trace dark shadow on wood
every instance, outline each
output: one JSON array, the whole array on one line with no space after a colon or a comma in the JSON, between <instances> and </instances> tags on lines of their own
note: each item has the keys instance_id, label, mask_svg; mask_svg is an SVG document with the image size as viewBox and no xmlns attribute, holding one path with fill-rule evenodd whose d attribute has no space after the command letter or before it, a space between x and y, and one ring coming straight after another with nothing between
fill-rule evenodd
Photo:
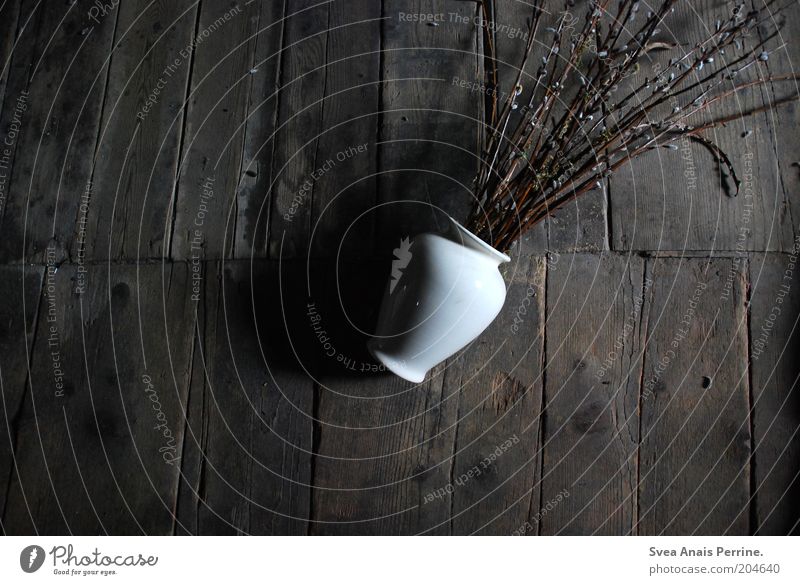
<instances>
[{"instance_id":1,"label":"dark shadow on wood","mask_svg":"<svg viewBox=\"0 0 800 585\"><path fill-rule=\"evenodd\" d=\"M254 262L250 273L240 285L252 290L246 294L251 303L228 304L227 311L250 311L255 321L254 343L262 342L264 356L270 369L279 372L303 373L316 379L339 375L346 378L381 372L379 366L366 350L366 343L376 326L378 312L390 266L390 259L339 263L338 269L334 258L314 261L309 265L301 261L277 262Z\"/></svg>"}]
</instances>

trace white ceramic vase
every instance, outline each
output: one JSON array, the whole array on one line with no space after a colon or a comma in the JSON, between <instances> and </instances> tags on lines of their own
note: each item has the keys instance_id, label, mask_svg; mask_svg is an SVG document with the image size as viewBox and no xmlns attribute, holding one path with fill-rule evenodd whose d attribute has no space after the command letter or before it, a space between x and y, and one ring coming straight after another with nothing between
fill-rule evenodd
<instances>
[{"instance_id":1,"label":"white ceramic vase","mask_svg":"<svg viewBox=\"0 0 800 585\"><path fill-rule=\"evenodd\" d=\"M429 369L454 354L482 333L500 312L506 298L506 287L499 270L500 264L510 261L508 256L498 252L451 218L449 228L444 234L424 233L415 237L410 243L406 240L395 250L392 271L382 302L376 333L368 343L369 352L388 369L406 380L417 383L422 382Z\"/></svg>"}]
</instances>

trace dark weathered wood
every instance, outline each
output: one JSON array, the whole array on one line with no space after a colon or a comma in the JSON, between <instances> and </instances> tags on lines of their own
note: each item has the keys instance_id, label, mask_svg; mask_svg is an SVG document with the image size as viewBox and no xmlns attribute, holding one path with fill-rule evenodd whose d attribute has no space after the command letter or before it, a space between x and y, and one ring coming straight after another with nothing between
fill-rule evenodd
<instances>
[{"instance_id":1,"label":"dark weathered wood","mask_svg":"<svg viewBox=\"0 0 800 585\"><path fill-rule=\"evenodd\" d=\"M637 450L639 438L639 388L642 368L644 299L649 282L645 280L644 262L640 257L609 255L564 255L548 271L547 294L547 363L546 368L544 454L540 516L542 534L625 534L633 531L637 520Z\"/></svg>"},{"instance_id":2,"label":"dark weathered wood","mask_svg":"<svg viewBox=\"0 0 800 585\"><path fill-rule=\"evenodd\" d=\"M316 0L301 0L292 4L292 11L298 14L285 20L281 59L280 91L277 100L278 112L269 192L271 209L269 232L268 255L273 258L282 257L290 258L304 256L309 244L312 192L302 187L319 171L325 159L319 155L319 134L325 129L321 127L326 81L330 3L321 4Z\"/></svg>"},{"instance_id":3,"label":"dark weathered wood","mask_svg":"<svg viewBox=\"0 0 800 585\"><path fill-rule=\"evenodd\" d=\"M207 36L197 27L196 2L191 0L147 2L138 0L120 4L114 56L112 60L100 134L93 170L86 239L86 255L90 258L126 259L160 257L168 253L176 171L179 159L189 73L198 48L215 36L226 35L225 24Z\"/></svg>"},{"instance_id":4,"label":"dark weathered wood","mask_svg":"<svg viewBox=\"0 0 800 585\"><path fill-rule=\"evenodd\" d=\"M719 167L709 152L697 143L678 143L679 150L656 149L616 172L611 180L612 232L613 248L619 250L791 250L794 229L789 185L797 186L797 177L786 183L798 144L795 132L790 130L797 121L797 106L790 105L773 112L746 117L705 133L729 155L743 184L739 197L734 197L733 180L721 178ZM694 44L714 26L715 19L728 17L730 7L710 0L680 4L665 22L663 37L681 43ZM757 88L739 92L735 97L716 105L711 113L698 118L697 123L743 112L769 102L774 96ZM739 77L740 82L769 74L766 65L760 62ZM796 84L783 83L778 94L797 93ZM666 66L667 57L655 56L654 60L662 67ZM653 69L644 67L640 75L653 77ZM796 44L789 42L787 50L798 56ZM790 71L785 59L781 73ZM784 125L787 130L773 130L777 125ZM733 53L724 58L733 59Z\"/></svg>"},{"instance_id":5,"label":"dark weathered wood","mask_svg":"<svg viewBox=\"0 0 800 585\"><path fill-rule=\"evenodd\" d=\"M505 272L509 287L505 309L485 333L455 359L450 361L443 394L458 401L454 455L450 463L451 509L450 525L453 534L536 534L535 514L540 500L541 436L544 339L545 258L534 257L506 267Z\"/></svg>"},{"instance_id":6,"label":"dark weathered wood","mask_svg":"<svg viewBox=\"0 0 800 585\"><path fill-rule=\"evenodd\" d=\"M444 226L446 220L439 210L458 218L465 218L472 204L472 182L476 173L479 114L483 106L480 93L458 85L462 80L472 83L478 80L480 65L477 50L476 4L451 1L422 2L413 0L386 0L384 5L382 77L385 81L381 97L382 118L380 132L379 169L380 173L376 238L378 252L388 253L405 237ZM428 22L409 22L409 17L422 14L444 18L437 27Z\"/></svg>"},{"instance_id":7,"label":"dark weathered wood","mask_svg":"<svg viewBox=\"0 0 800 585\"><path fill-rule=\"evenodd\" d=\"M462 218L469 210L483 93L460 85L484 79L475 2L403 0L335 2L124 2L91 20L88 5L11 0L0 6L0 143L15 132L0 171L0 332L0 527L5 533L222 534L783 534L798 530L800 436L796 325L800 310L794 274L781 290L799 226L796 103L709 133L730 153L740 173L752 173L753 191L727 198L709 153L691 146L692 181L682 151L657 150L614 176L607 193L595 190L526 235L503 270L510 289L505 307L488 331L416 386L379 370L364 345L375 324L389 261L356 262L359 256L387 256L401 238L445 225L430 205ZM524 27L532 6L513 0L494 2L502 95L511 91L525 39L507 30ZM664 25L661 37L691 43L729 7L704 0L680 6ZM751 73L787 73L799 55L790 33L797 28L800 9L791 5L780 49ZM797 91L796 86L775 83L713 110L724 116ZM563 4L548 5L530 68L535 69ZM148 114L137 117L168 65L179 59ZM166 441L147 385L151 381L172 440ZM436 26L405 15L436 15ZM55 380L53 350L64 379ZM171 255L166 265L141 261ZM782 312L761 336L777 306ZM278 255L305 261L274 263Z\"/></svg>"},{"instance_id":8,"label":"dark weathered wood","mask_svg":"<svg viewBox=\"0 0 800 585\"><path fill-rule=\"evenodd\" d=\"M39 267L0 267L0 297L3 301L0 305L0 520L5 509L6 494L14 466L13 454L16 440L16 423L26 389L28 378L28 362L38 315L43 269Z\"/></svg>"},{"instance_id":9,"label":"dark weathered wood","mask_svg":"<svg viewBox=\"0 0 800 585\"><path fill-rule=\"evenodd\" d=\"M446 487L450 479L449 471L453 445L456 398L442 394L444 367L437 367L426 382L416 387L395 377L384 374L377 385L374 378L340 378L329 377L320 392L318 412L319 438L315 448L315 463L312 524L312 534L414 534L426 531L433 534L447 534L450 514L450 496L430 499L431 494Z\"/></svg>"},{"instance_id":10,"label":"dark weathered wood","mask_svg":"<svg viewBox=\"0 0 800 585\"><path fill-rule=\"evenodd\" d=\"M309 514L312 436L312 383L292 354L298 327L283 328L283 315L289 323L306 318L297 293L288 283L297 281L289 272L302 272L302 267L280 269L275 263L206 263L197 299L191 303L197 310L198 329L195 341L188 416L177 511L176 532L199 534L306 534Z\"/></svg>"},{"instance_id":11,"label":"dark weathered wood","mask_svg":"<svg viewBox=\"0 0 800 585\"><path fill-rule=\"evenodd\" d=\"M255 53L258 42L269 42L270 38L280 34L280 15L276 13L275 4L251 3L232 7L222 3L202 4L198 26L200 30L217 27L217 32L210 35L196 50L191 73L191 92L187 107L187 117L176 206L172 251L173 259L233 257L238 228L237 189L245 171L242 167L242 155L252 88L256 77L272 74L269 64L263 71L256 61ZM261 25L261 16L269 19Z\"/></svg>"},{"instance_id":12,"label":"dark weathered wood","mask_svg":"<svg viewBox=\"0 0 800 585\"><path fill-rule=\"evenodd\" d=\"M1 104L5 94L5 89L9 71L12 52L14 44L17 40L17 33L20 26L25 27L26 18L19 22L21 0L9 0L0 5L0 102Z\"/></svg>"},{"instance_id":13,"label":"dark weathered wood","mask_svg":"<svg viewBox=\"0 0 800 585\"><path fill-rule=\"evenodd\" d=\"M83 278L74 266L46 269L28 391L16 423L16 471L9 489L3 521L9 533L80 534L170 534L177 488L193 322L188 296L192 284L185 264L166 266L152 264L136 266L91 267ZM83 294L75 292L85 285Z\"/></svg>"},{"instance_id":14,"label":"dark weathered wood","mask_svg":"<svg viewBox=\"0 0 800 585\"><path fill-rule=\"evenodd\" d=\"M27 12L20 18L20 0L3 4L0 37L0 105L0 182L0 221L2 221L10 195L13 166L24 115L21 105L27 106L29 69L30 64L25 57L34 58L36 31L40 23L42 11L32 9L32 5L27 7ZM7 88L10 78L13 82Z\"/></svg>"},{"instance_id":15,"label":"dark weathered wood","mask_svg":"<svg viewBox=\"0 0 800 585\"><path fill-rule=\"evenodd\" d=\"M116 19L115 12L96 23L88 20L87 13L75 4L62 4L45 7L42 2L21 38L19 49L14 54L7 84L4 111L4 130L15 111L10 103L25 99L19 132L14 141L16 153L8 198L0 227L4 236L0 242L0 260L7 262L25 261L43 262L49 242L54 240L58 259L65 258L75 237L80 198L90 177L91 157L96 142L108 62ZM25 2L21 8L23 16L31 13L36 2Z\"/></svg>"},{"instance_id":16,"label":"dark weathered wood","mask_svg":"<svg viewBox=\"0 0 800 585\"><path fill-rule=\"evenodd\" d=\"M378 268L373 265L343 265L337 286L333 270L327 270L323 279L314 277L311 283L305 327L307 335L311 336L312 371L317 381L315 415L314 482L311 522L311 534L414 534L426 531L436 534L447 534L449 530L450 494L424 501L426 497L449 483L457 404L457 394L445 395L443 388L450 370L443 365L434 369L424 383L416 386L386 372L366 351L367 335L357 330L372 331L384 285L370 277Z\"/></svg>"},{"instance_id":17,"label":"dark weathered wood","mask_svg":"<svg viewBox=\"0 0 800 585\"><path fill-rule=\"evenodd\" d=\"M373 0L354 0L347 3L330 4L329 29L327 39L325 93L316 159L333 167L311 183L311 248L315 258L341 254L347 257L371 255L373 251L363 243L371 241L375 215L373 207L377 199L376 169L378 154L376 141L379 121L381 42L381 3ZM385 79L386 84L396 83Z\"/></svg>"},{"instance_id":18,"label":"dark weathered wood","mask_svg":"<svg viewBox=\"0 0 800 585\"><path fill-rule=\"evenodd\" d=\"M761 239L771 242L769 247L758 248L753 245L754 250L765 249L791 252L795 247L795 238L800 232L800 203L797 196L800 191L800 171L797 154L800 149L800 136L797 131L800 121L800 109L795 99L756 116L753 120L752 129L756 135L754 164L757 186L768 203L757 212L765 215L764 223L769 223L772 233ZM779 35L773 43L781 47L772 52L768 61L762 63L757 73L763 77L782 75L797 71L796 63L800 60L800 44L794 40L794 33L800 26L800 8L795 4L788 7L780 17L776 15L775 20L784 24ZM778 100L793 96L800 96L800 84L797 80L772 83L761 88L754 98L760 104L774 103ZM758 0L753 0L753 7L759 7Z\"/></svg>"},{"instance_id":19,"label":"dark weathered wood","mask_svg":"<svg viewBox=\"0 0 800 585\"><path fill-rule=\"evenodd\" d=\"M797 534L800 529L800 467L800 397L798 356L800 333L800 281L796 255L756 255L749 263L750 288L750 362L752 386L753 452L752 475L751 532L774 535Z\"/></svg>"},{"instance_id":20,"label":"dark weathered wood","mask_svg":"<svg viewBox=\"0 0 800 585\"><path fill-rule=\"evenodd\" d=\"M750 461L751 438L749 412L749 387L747 373L747 328L745 306L745 279L743 267L729 259L695 259L665 258L649 261L647 275L653 282L647 301L647 342L642 381L639 468L639 508L638 531L642 534L747 534L749 529Z\"/></svg>"},{"instance_id":21,"label":"dark weathered wood","mask_svg":"<svg viewBox=\"0 0 800 585\"><path fill-rule=\"evenodd\" d=\"M284 13L285 3L261 3L254 59L256 72L251 81L250 102L242 148L242 171L237 192L234 256L238 258L268 257L267 241L271 207L270 187L272 180L272 155L275 144L274 135L277 120L280 79L281 50L286 21L295 11L291 9L288 15Z\"/></svg>"}]
</instances>

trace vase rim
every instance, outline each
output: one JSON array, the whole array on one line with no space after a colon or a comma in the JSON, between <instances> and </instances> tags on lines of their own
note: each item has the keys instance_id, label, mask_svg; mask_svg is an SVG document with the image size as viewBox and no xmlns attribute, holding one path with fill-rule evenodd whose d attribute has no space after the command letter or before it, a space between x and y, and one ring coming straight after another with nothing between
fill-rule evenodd
<instances>
[{"instance_id":1,"label":"vase rim","mask_svg":"<svg viewBox=\"0 0 800 585\"><path fill-rule=\"evenodd\" d=\"M496 249L473 233L448 214L448 217L459 233L462 238L466 238L468 242L460 241L462 245L472 244L471 246L474 250L477 246L478 251L484 252L500 263L510 262L510 257Z\"/></svg>"}]
</instances>

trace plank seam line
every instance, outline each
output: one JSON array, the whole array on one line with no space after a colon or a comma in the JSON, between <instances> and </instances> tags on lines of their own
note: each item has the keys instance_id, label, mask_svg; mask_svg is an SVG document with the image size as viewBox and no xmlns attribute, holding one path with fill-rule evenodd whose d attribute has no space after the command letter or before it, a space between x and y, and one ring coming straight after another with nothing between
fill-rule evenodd
<instances>
[{"instance_id":1,"label":"plank seam line","mask_svg":"<svg viewBox=\"0 0 800 585\"><path fill-rule=\"evenodd\" d=\"M309 537L313 534L314 520L317 510L315 509L314 500L316 489L317 461L321 442L322 426L319 418L322 387L315 381L312 386L312 422L311 429L312 433L311 442L312 447L309 465L309 502L308 523L306 532Z\"/></svg>"},{"instance_id":2,"label":"plank seam line","mask_svg":"<svg viewBox=\"0 0 800 585\"><path fill-rule=\"evenodd\" d=\"M307 534L311 536L313 528L313 519L316 512L314 505L314 497L317 461L321 438L322 426L319 418L322 387L315 381L312 387L312 450L310 464L310 475L309 508ZM325 98L328 94L328 72L331 36L331 7L327 4L326 9L327 19L325 41L325 52L323 58L325 65L322 92L323 99L320 105L319 120L319 128L323 127L325 119ZM307 239L311 232L313 220L315 182L312 186L309 196L309 211L307 227ZM312 165L312 169L316 168L321 140L317 137Z\"/></svg>"},{"instance_id":3,"label":"plank seam line","mask_svg":"<svg viewBox=\"0 0 800 585\"><path fill-rule=\"evenodd\" d=\"M189 61L186 84L182 109L180 136L177 147L178 160L173 181L173 190L170 203L172 214L168 236L168 243L162 251L162 257L172 258L175 239L175 232L177 220L178 197L181 180L181 175L185 159L183 151L187 132L187 124L190 98L192 91L192 80L194 72L197 50L192 50ZM200 28L202 9L202 0L197 0L194 33L190 40L195 41L200 33Z\"/></svg>"},{"instance_id":4,"label":"plank seam line","mask_svg":"<svg viewBox=\"0 0 800 585\"><path fill-rule=\"evenodd\" d=\"M132 266L145 266L162 264L167 266L172 265L187 264L192 261L188 259L165 257L142 257L137 259L130 258L124 259L102 259L88 260L82 263L83 266L100 268ZM561 255L590 256L603 257L608 255L629 257L634 254L646 259L659 259L668 260L704 258L708 256L682 255L684 256L638 254L630 251L596 251L587 251L555 252ZM745 258L750 259L754 256L761 254L770 256L787 258L791 255L790 251L748 251L744 257L741 253L716 254L710 258L716 259ZM203 258L203 262L210 263L224 261L277 263L277 259L264 256L252 256L231 259L212 257ZM48 264L41 262L27 262L14 261L10 262L0 262L0 266L24 268L46 268ZM545 250L524 254L529 258L547 259L549 252ZM58 264L59 268L66 268L77 266L76 262L66 260ZM283 264L300 261L296 259L284 259ZM366 260L380 260L379 255ZM313 259L326 259L325 255Z\"/></svg>"},{"instance_id":5,"label":"plank seam line","mask_svg":"<svg viewBox=\"0 0 800 585\"><path fill-rule=\"evenodd\" d=\"M207 485L208 463L207 455L211 438L209 405L207 403L207 395L213 391L207 378L206 364L211 363L209 356L209 347L206 342L210 333L211 324L209 320L210 307L206 293L202 301L202 316L196 319L197 348L200 352L201 366L203 370L201 381L201 395L199 419L200 435L198 443L199 450L197 484L195 491L196 500L194 508L196 532L202 534L200 526L201 510L204 507L216 515L212 506L207 503L208 493ZM219 297L225 282L221 282L215 305L216 310L213 316L214 329L213 334L216 338L216 326L220 301Z\"/></svg>"},{"instance_id":6,"label":"plank seam line","mask_svg":"<svg viewBox=\"0 0 800 585\"><path fill-rule=\"evenodd\" d=\"M743 275L745 283L745 305L747 344L747 359L745 364L747 368L749 432L750 431L748 471L749 492L748 519L750 535L756 535L758 526L757 494L758 490L755 466L755 447L754 393L752 359L752 324L751 303L752 297L751 282L752 278L750 261L748 257L746 270Z\"/></svg>"},{"instance_id":7,"label":"plank seam line","mask_svg":"<svg viewBox=\"0 0 800 585\"><path fill-rule=\"evenodd\" d=\"M607 250L611 250L614 242L613 235L612 207L611 186L611 180L610 177L606 179L605 186L605 200L606 208L605 213L606 233L605 242Z\"/></svg>"},{"instance_id":8,"label":"plank seam line","mask_svg":"<svg viewBox=\"0 0 800 585\"><path fill-rule=\"evenodd\" d=\"M461 395L463 387L463 375L464 371L463 354L456 357L456 363L459 363L458 390L456 408L456 420L454 428L453 441L453 448L450 460L449 481L450 486L454 485L454 478L456 459L458 452L458 438L461 416ZM448 526L450 536L454 535L453 534L454 500L455 491L450 494ZM446 387L443 378L442 385L442 398Z\"/></svg>"},{"instance_id":9,"label":"plank seam line","mask_svg":"<svg viewBox=\"0 0 800 585\"><path fill-rule=\"evenodd\" d=\"M251 74L248 84L244 114L245 118L244 125L241 131L240 148L240 153L236 183L232 197L235 208L233 228L231 236L231 259L237 259L237 244L239 229L239 214L240 210L239 197L240 188L245 171L245 162L247 155L247 147L249 116L253 103L253 95L256 85L255 80ZM255 27L256 35L252 42L252 51L247 55L250 59L247 64L251 70L256 67L258 59L258 33L261 29L261 11L259 6L255 16ZM244 6L248 6L255 0L249 0ZM224 240L223 242L223 257L224 255Z\"/></svg>"},{"instance_id":10,"label":"plank seam line","mask_svg":"<svg viewBox=\"0 0 800 585\"><path fill-rule=\"evenodd\" d=\"M376 141L375 166L376 176L373 185L375 189L372 204L376 206L383 201L380 195L382 191L381 187L384 180L383 175L384 165L383 154L385 146L383 129L386 117L384 107L385 103L384 92L386 91L384 73L386 65L386 52L385 30L386 22L385 2L381 2L379 33L378 77L377 106L377 114L375 130ZM379 220L373 216L370 227L369 241L375 246L377 239L376 233L380 226Z\"/></svg>"},{"instance_id":11,"label":"plank seam line","mask_svg":"<svg viewBox=\"0 0 800 585\"><path fill-rule=\"evenodd\" d=\"M27 356L27 373L25 377L24 391L20 399L19 405L11 420L11 426L13 430L14 444L10 446L12 450L13 469L16 473L21 487L21 478L19 477L15 446L18 444L18 420L21 415L26 397L28 393L28 388L32 389L31 374L34 352L38 329L38 322L41 312L41 308L44 303L43 289L45 281L45 271L40 274L36 307L33 318L30 351L27 350L27 338L25 344ZM9 473L9 475L2 502L3 508L0 512L0 519L5 518L9 495L14 473ZM31 515L24 489L20 489L35 532L38 534L34 520ZM24 285L24 272L23 274L23 287ZM25 318L23 313L23 323Z\"/></svg>"},{"instance_id":12,"label":"plank seam line","mask_svg":"<svg viewBox=\"0 0 800 585\"><path fill-rule=\"evenodd\" d=\"M325 6L327 14L325 41L325 49L323 60L325 64L324 70L324 77L322 85L322 99L319 106L318 126L324 133L326 102L326 98L329 94L329 57L331 50L331 9L330 4ZM306 242L309 248L311 247L310 236L314 222L315 194L317 191L317 185L316 181L312 181L311 189L309 194L308 209L309 211L306 226ZM314 153L312 165L312 169L316 169L319 156L320 145L322 141L318 133L315 142Z\"/></svg>"},{"instance_id":13,"label":"plank seam line","mask_svg":"<svg viewBox=\"0 0 800 585\"><path fill-rule=\"evenodd\" d=\"M649 327L650 318L645 319L645 312L643 305L639 317L639 334L641 341L641 362L639 378L638 405L638 430L636 456L636 484L635 488L636 504L633 510L635 518L630 532L639 536L639 521L641 517L641 461L643 417L643 394ZM648 275L648 267L651 263L644 257L642 271L642 288L643 294ZM654 296L651 291L648 312L653 306ZM642 301L644 306L644 297Z\"/></svg>"},{"instance_id":14,"label":"plank seam line","mask_svg":"<svg viewBox=\"0 0 800 585\"><path fill-rule=\"evenodd\" d=\"M542 300L544 321L540 326L542 338L542 345L540 363L542 386L539 408L540 423L538 434L539 459L538 463L539 471L539 489L538 508L536 514L538 518L536 525L538 536L542 533L541 512L544 504L543 500L544 494L543 478L544 464L544 445L546 438L546 414L547 364L547 336L548 304L548 286L550 277L547 256L543 264L544 280ZM531 494L528 516L528 522L532 518L531 513L535 494Z\"/></svg>"},{"instance_id":15,"label":"plank seam line","mask_svg":"<svg viewBox=\"0 0 800 585\"><path fill-rule=\"evenodd\" d=\"M115 11L117 12L114 19L114 25L111 36L111 53L108 58L108 62L106 66L106 72L102 98L99 111L99 118L96 135L94 141L94 152L91 163L91 168L89 174L89 199L87 207L87 218L91 207L96 168L101 144L101 138L104 132L103 124L109 95L109 83L116 50L118 43L122 40L117 38L118 26L122 9ZM80 253L79 244L74 237L75 231L79 228L80 222L80 206L76 207L75 226L73 232L73 240L78 247L75 251L77 256ZM66 255L69 263L72 263L72 241L69 246L65 241ZM123 167L120 172L125 172ZM109 118L108 122L110 125L111 121Z\"/></svg>"},{"instance_id":16,"label":"plank seam line","mask_svg":"<svg viewBox=\"0 0 800 585\"><path fill-rule=\"evenodd\" d=\"M287 30L289 22L288 7L289 0L284 0L283 7L281 33L275 78L276 85L274 110L272 124L273 133L271 142L269 172L270 186L265 196L268 201L266 205L267 210L265 243L264 241L266 257L272 258L271 244L273 234L272 222L277 204L277 197L275 197L276 179L276 166L275 155L278 138L278 123L286 89L283 84L285 69L285 62L287 58L286 43ZM279 257L283 254L278 253Z\"/></svg>"},{"instance_id":17,"label":"plank seam line","mask_svg":"<svg viewBox=\"0 0 800 585\"><path fill-rule=\"evenodd\" d=\"M193 330L188 366L186 401L184 408L183 435L181 441L181 449L180 453L181 461L179 468L177 479L178 480L175 492L175 499L173 507L172 530L172 536L177 535L178 513L178 507L180 498L181 484L181 480L188 483L184 472L187 437L190 427L189 422L192 397L191 389L194 381L195 353L195 340L197 332L197 314L195 310L195 323L191 330ZM206 287L205 280L202 286ZM182 525L184 530L187 528Z\"/></svg>"}]
</instances>

